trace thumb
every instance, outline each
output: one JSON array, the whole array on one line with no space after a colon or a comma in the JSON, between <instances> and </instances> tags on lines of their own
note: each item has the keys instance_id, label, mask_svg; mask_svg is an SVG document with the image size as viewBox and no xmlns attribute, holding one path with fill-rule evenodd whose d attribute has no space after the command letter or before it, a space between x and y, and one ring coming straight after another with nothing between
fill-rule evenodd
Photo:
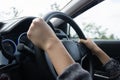
<instances>
[{"instance_id":1,"label":"thumb","mask_svg":"<svg viewBox=\"0 0 120 80\"><path fill-rule=\"evenodd\" d=\"M86 43L86 40L82 39L81 40L80 38L79 43Z\"/></svg>"}]
</instances>

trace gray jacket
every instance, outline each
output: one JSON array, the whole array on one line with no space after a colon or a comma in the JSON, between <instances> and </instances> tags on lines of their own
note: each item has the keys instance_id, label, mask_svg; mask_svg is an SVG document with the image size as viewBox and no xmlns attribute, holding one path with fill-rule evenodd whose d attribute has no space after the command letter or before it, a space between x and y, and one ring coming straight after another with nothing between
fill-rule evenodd
<instances>
[{"instance_id":1,"label":"gray jacket","mask_svg":"<svg viewBox=\"0 0 120 80\"><path fill-rule=\"evenodd\" d=\"M80 64L76 63L71 65L67 68L66 69L60 76L58 76L57 80L92 80L91 76L90 76L89 72L83 69Z\"/></svg>"},{"instance_id":2,"label":"gray jacket","mask_svg":"<svg viewBox=\"0 0 120 80\"><path fill-rule=\"evenodd\" d=\"M57 77L57 80L92 80L92 78L88 71L84 70L81 66L80 64L76 63L71 65L67 68L66 69L61 75ZM120 67L119 62L113 59L112 58L109 62L104 65L103 66L107 73L109 74L110 80L120 80Z\"/></svg>"}]
</instances>

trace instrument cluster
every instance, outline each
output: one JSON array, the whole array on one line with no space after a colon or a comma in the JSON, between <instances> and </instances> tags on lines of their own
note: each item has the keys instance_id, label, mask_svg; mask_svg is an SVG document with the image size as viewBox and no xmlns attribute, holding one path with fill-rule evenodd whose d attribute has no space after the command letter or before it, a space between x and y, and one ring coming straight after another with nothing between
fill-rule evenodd
<instances>
[{"instance_id":1,"label":"instrument cluster","mask_svg":"<svg viewBox=\"0 0 120 80\"><path fill-rule=\"evenodd\" d=\"M2 47L7 54L10 55L14 55L17 51L17 45L21 44L22 43L31 48L33 47L33 45L31 41L27 38L27 34L28 33L24 32L22 33L18 36L18 37L16 41L15 41L11 39L3 39L2 42Z\"/></svg>"}]
</instances>

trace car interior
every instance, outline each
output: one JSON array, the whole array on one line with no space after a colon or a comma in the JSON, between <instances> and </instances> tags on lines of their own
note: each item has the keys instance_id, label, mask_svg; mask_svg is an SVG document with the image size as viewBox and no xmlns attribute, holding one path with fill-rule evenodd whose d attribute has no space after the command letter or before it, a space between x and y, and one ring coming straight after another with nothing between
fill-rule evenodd
<instances>
[{"instance_id":1,"label":"car interior","mask_svg":"<svg viewBox=\"0 0 120 80\"><path fill-rule=\"evenodd\" d=\"M44 54L45 52L34 45L33 44L27 37L27 33L26 33L32 21L32 20L36 18L35 16L29 16L27 17L23 17L2 21L0 23L0 51L1 49L0 56L0 74L4 73L10 77L11 78L7 80L42 80L40 79L49 80L56 80L57 76L57 74L47 54ZM81 64L83 68L90 72L90 73L93 78L93 80L109 80L109 76L105 72L103 68L101 63L96 56L92 55L91 51L84 45L70 38L70 27L72 27L77 34L79 38L86 39L86 36L81 29L73 19L87 10L100 3L105 0L71 0L71 2L65 6L64 7L61 11L57 11L51 12L45 15L43 18L50 26L53 30L59 39L61 40L65 47L68 51L75 61ZM94 40L95 43L102 49L111 57L119 61L120 61L120 40Z\"/></svg>"}]
</instances>

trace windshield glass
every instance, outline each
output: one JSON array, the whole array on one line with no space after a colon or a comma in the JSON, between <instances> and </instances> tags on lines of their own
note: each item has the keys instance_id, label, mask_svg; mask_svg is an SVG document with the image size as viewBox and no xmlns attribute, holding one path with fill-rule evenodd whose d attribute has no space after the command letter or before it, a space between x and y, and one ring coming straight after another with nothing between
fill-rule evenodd
<instances>
[{"instance_id":1,"label":"windshield glass","mask_svg":"<svg viewBox=\"0 0 120 80\"><path fill-rule=\"evenodd\" d=\"M0 20L5 20L17 17L26 16L37 16L35 17L39 16L39 17L43 16L47 13L51 11L55 11L58 10L58 11L62 9L65 5L71 1L72 0L0 0Z\"/></svg>"},{"instance_id":2,"label":"windshield glass","mask_svg":"<svg viewBox=\"0 0 120 80\"><path fill-rule=\"evenodd\" d=\"M120 39L120 0L106 0L88 10L81 14L79 16L74 19L80 27L86 36L87 37L97 39L116 39L114 40ZM72 35L75 36L75 34Z\"/></svg>"}]
</instances>

